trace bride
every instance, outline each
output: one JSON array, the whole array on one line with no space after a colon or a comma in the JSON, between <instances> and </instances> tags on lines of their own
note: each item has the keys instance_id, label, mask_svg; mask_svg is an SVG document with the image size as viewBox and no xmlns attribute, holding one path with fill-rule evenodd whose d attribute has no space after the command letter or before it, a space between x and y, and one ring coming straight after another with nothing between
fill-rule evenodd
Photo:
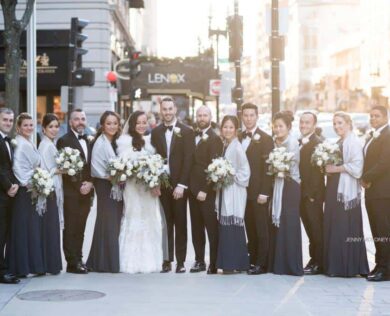
<instances>
[{"instance_id":1,"label":"bride","mask_svg":"<svg viewBox=\"0 0 390 316\"><path fill-rule=\"evenodd\" d=\"M167 243L165 218L161 210L159 198L160 192L159 186L148 191L143 184L137 184L134 178L127 181L123 194L124 210L121 225L119 239L120 271L128 273L147 273L159 271L162 263L167 253ZM143 154L154 154L155 150L150 141L150 135L144 136L147 129L147 117L145 113L140 111L135 111L131 116L125 126L122 135L118 140L118 152L121 157L132 160Z\"/></svg>"}]
</instances>

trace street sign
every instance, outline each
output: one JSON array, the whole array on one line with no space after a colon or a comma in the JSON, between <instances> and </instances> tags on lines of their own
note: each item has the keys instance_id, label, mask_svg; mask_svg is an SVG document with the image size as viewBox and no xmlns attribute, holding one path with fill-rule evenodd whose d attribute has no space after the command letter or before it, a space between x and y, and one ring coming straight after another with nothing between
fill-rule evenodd
<instances>
[{"instance_id":1,"label":"street sign","mask_svg":"<svg viewBox=\"0 0 390 316\"><path fill-rule=\"evenodd\" d=\"M129 59L122 59L124 60L120 60L114 64L114 70L119 78L123 80L129 80L130 78L130 64Z\"/></svg>"},{"instance_id":2,"label":"street sign","mask_svg":"<svg viewBox=\"0 0 390 316\"><path fill-rule=\"evenodd\" d=\"M221 85L221 80L219 79L212 79L211 81L210 79L209 91L209 95L212 96L218 96L220 95Z\"/></svg>"}]
</instances>

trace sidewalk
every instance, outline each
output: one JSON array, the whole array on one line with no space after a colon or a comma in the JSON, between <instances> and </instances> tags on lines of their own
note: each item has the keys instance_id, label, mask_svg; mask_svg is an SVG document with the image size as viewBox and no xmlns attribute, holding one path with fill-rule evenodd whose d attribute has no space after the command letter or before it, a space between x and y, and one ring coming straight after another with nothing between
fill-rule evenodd
<instances>
[{"instance_id":1,"label":"sidewalk","mask_svg":"<svg viewBox=\"0 0 390 316\"><path fill-rule=\"evenodd\" d=\"M299 277L271 275L249 276L245 274L208 276L204 273L192 274L188 273L182 274L162 274L158 273L145 275L107 274L91 273L87 275L77 275L62 273L57 276L51 276L31 278L15 286L0 285L0 316L77 315L109 316L124 315L184 315L188 316L211 315L225 316L232 315L322 315L327 316L346 315L390 315L390 282L370 283L361 278L331 278L323 276ZM21 300L15 295L38 290L67 290L88 290L102 292L105 296L98 299L81 301L43 302ZM93 212L88 220L85 248L89 250L95 214ZM189 258L187 262L188 271L193 259L193 251L189 238ZM304 263L307 259L307 238L303 232ZM368 244L370 262L373 258L372 245ZM367 237L369 230L366 217L364 223Z\"/></svg>"}]
</instances>

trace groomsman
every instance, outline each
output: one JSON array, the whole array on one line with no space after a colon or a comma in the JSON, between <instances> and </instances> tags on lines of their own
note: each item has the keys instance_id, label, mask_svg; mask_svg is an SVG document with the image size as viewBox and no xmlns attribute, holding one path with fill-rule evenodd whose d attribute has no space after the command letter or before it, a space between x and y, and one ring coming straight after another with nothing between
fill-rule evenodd
<instances>
[{"instance_id":1,"label":"groomsman","mask_svg":"<svg viewBox=\"0 0 390 316\"><path fill-rule=\"evenodd\" d=\"M165 214L167 225L169 260L163 263L162 272L169 272L171 269L171 263L174 259L173 254L175 249L177 264L176 273L182 273L186 272L184 264L186 258L187 244L187 207L188 189L192 160L193 152L195 147L193 130L187 126L179 122L176 117L177 109L174 100L170 97L164 97L160 103L160 112L162 119L162 123L152 130L151 139L153 145L156 149L157 153L167 160L167 170L170 176L170 181L172 188L162 190L160 198Z\"/></svg>"},{"instance_id":2,"label":"groomsman","mask_svg":"<svg viewBox=\"0 0 390 316\"><path fill-rule=\"evenodd\" d=\"M15 176L12 169L13 155L13 148L9 134L12 129L14 121L14 114L12 110L7 108L0 108L0 283L9 284L14 284L19 283L19 279L8 273L8 264L6 255L7 251L7 243L9 239L9 230L11 219L12 201L18 190L18 181Z\"/></svg>"},{"instance_id":3,"label":"groomsman","mask_svg":"<svg viewBox=\"0 0 390 316\"><path fill-rule=\"evenodd\" d=\"M196 113L195 147L189 187L190 188L189 197L192 232L192 239L195 251L195 263L189 272L198 272L206 270L205 259L205 229L206 229L209 241L210 251L210 264L207 271L208 274L216 274L217 270L216 266L218 242L218 224L217 215L215 211L215 203L216 193L213 189L212 185L207 183L207 177L205 171L214 158L218 157L223 149L223 144L221 139L216 134L211 126L211 110L205 106L201 106Z\"/></svg>"},{"instance_id":4,"label":"groomsman","mask_svg":"<svg viewBox=\"0 0 390 316\"><path fill-rule=\"evenodd\" d=\"M82 249L84 238L84 234L87 218L90 210L91 200L93 193L93 185L91 179L90 165L91 157L91 146L86 135L84 133L87 124L86 115L84 111L80 109L75 109L70 113L69 122L70 128L69 132L59 139L56 146L59 150L66 147L70 147L74 149L78 149L85 164L81 174L71 177L67 175L63 175L64 196L64 221L63 242L63 248L67 264L67 272L71 273L84 274L88 273L88 269L82 261Z\"/></svg>"},{"instance_id":5,"label":"groomsman","mask_svg":"<svg viewBox=\"0 0 390 316\"><path fill-rule=\"evenodd\" d=\"M321 139L315 133L317 126L317 116L311 112L304 112L301 117L299 126L302 137L299 139L300 147L300 165L299 165L301 180L301 197L300 210L302 221L309 239L309 248L310 260L304 269L304 274L312 275L321 273L323 264L323 207L325 188L324 176L319 167L315 166L311 163L311 158L316 146L321 143Z\"/></svg>"},{"instance_id":6,"label":"groomsman","mask_svg":"<svg viewBox=\"0 0 390 316\"><path fill-rule=\"evenodd\" d=\"M368 274L367 281L381 281L390 280L390 188L390 129L388 123L388 116L387 109L382 106L375 106L370 113L370 121L373 131L371 131L364 147L364 157L365 155L363 174L360 182L365 189L365 202L371 228L372 234L375 240L376 256L375 254L376 267Z\"/></svg>"},{"instance_id":7,"label":"groomsman","mask_svg":"<svg viewBox=\"0 0 390 316\"><path fill-rule=\"evenodd\" d=\"M247 273L251 275L256 275L266 273L267 269L269 250L269 203L272 192L272 177L267 174L268 168L266 161L273 148L273 141L272 137L257 127L258 113L257 105L251 103L247 103L242 106L242 119L245 129L239 136L239 138L246 153L249 162L251 174L247 191L247 200L245 214L245 223L248 240L248 248L251 266Z\"/></svg>"}]
</instances>

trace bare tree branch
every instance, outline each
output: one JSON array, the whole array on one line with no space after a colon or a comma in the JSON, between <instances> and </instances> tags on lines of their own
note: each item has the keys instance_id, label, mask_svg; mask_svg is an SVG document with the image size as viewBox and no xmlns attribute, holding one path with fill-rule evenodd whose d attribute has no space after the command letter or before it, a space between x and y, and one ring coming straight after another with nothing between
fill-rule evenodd
<instances>
[{"instance_id":1,"label":"bare tree branch","mask_svg":"<svg viewBox=\"0 0 390 316\"><path fill-rule=\"evenodd\" d=\"M33 8L35 1L36 0L28 0L27 5L26 3L26 8L22 18L20 21L20 26L21 30L24 30L27 26L30 20L32 14Z\"/></svg>"}]
</instances>

